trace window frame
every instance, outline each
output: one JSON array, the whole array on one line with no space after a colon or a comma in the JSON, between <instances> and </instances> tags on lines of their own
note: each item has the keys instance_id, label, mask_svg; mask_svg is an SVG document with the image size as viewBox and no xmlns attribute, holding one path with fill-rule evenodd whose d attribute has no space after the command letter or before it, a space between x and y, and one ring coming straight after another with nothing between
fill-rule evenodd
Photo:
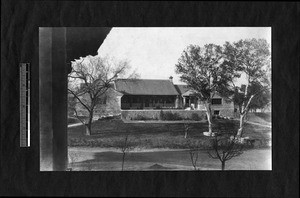
<instances>
[{"instance_id":1,"label":"window frame","mask_svg":"<svg viewBox=\"0 0 300 198\"><path fill-rule=\"evenodd\" d=\"M222 105L223 101L222 103L222 98L212 98L211 100L211 104L214 105ZM220 103L215 103L217 99L218 102L220 99ZM214 101L215 101L215 102L214 103Z\"/></svg>"}]
</instances>

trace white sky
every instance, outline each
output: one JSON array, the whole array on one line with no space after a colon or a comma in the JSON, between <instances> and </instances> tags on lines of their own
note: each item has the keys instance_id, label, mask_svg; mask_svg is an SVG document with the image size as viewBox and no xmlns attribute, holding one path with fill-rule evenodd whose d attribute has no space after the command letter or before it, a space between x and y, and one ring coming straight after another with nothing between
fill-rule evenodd
<instances>
[{"instance_id":1,"label":"white sky","mask_svg":"<svg viewBox=\"0 0 300 198\"><path fill-rule=\"evenodd\" d=\"M108 56L117 60L127 59L134 70L135 68L140 75L142 79L168 79L171 75L175 84L185 84L180 81L179 75L175 74L175 66L183 51L189 44L196 44L200 46L211 43L221 45L225 44L225 41L234 42L241 39L254 38L265 38L271 46L271 27L185 27L166 27L150 28L146 27L140 28L120 28L113 28L106 38L101 46L98 50L98 55L103 56ZM245 81L241 78L237 84L241 84Z\"/></svg>"}]
</instances>

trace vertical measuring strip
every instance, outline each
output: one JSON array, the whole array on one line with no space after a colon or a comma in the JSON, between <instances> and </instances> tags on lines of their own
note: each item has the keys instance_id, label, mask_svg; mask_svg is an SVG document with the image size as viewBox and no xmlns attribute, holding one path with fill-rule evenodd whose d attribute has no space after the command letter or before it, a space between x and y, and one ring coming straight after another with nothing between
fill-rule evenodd
<instances>
[{"instance_id":1,"label":"vertical measuring strip","mask_svg":"<svg viewBox=\"0 0 300 198\"><path fill-rule=\"evenodd\" d=\"M30 145L30 64L28 63L20 63L20 147L29 147Z\"/></svg>"}]
</instances>

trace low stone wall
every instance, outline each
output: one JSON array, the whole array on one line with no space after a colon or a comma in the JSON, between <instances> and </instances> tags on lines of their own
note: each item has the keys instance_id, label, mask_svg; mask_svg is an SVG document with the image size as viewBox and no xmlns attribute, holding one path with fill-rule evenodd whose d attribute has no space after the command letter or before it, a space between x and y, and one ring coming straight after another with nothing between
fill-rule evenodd
<instances>
[{"instance_id":1,"label":"low stone wall","mask_svg":"<svg viewBox=\"0 0 300 198\"><path fill-rule=\"evenodd\" d=\"M164 113L169 112L179 115L181 118L186 119L192 119L193 114L197 114L200 118L204 119L206 115L206 111L200 110L185 110L175 109L169 110L163 109L165 110L121 110L121 113L122 119L129 120L137 120L138 116L143 117L149 119L155 120L159 120L160 118L161 111Z\"/></svg>"}]
</instances>

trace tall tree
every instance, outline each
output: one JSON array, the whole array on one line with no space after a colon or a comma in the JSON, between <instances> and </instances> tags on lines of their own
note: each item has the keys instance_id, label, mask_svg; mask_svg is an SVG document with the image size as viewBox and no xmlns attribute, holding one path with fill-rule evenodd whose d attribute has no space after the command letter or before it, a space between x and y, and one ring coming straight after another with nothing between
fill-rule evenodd
<instances>
[{"instance_id":1,"label":"tall tree","mask_svg":"<svg viewBox=\"0 0 300 198\"><path fill-rule=\"evenodd\" d=\"M257 100L265 95L269 93L270 88L271 84L270 79L270 47L265 39L247 39L245 40L241 40L232 44L227 42L224 46L224 63L235 70L246 76L246 82L245 86L238 87L233 84L235 90L235 94L234 99L235 103L239 105L240 125L237 134L238 137L242 136L246 116L252 104L254 105L253 101Z\"/></svg>"},{"instance_id":2,"label":"tall tree","mask_svg":"<svg viewBox=\"0 0 300 198\"><path fill-rule=\"evenodd\" d=\"M93 121L94 110L97 104L101 103L103 99L109 88L113 88L110 84L118 77L124 76L129 69L129 65L127 61L122 61L118 62L112 61L107 58L102 58L98 56L87 56L86 58L82 58L72 63L72 70L68 77L68 93L75 98L80 105L88 114L88 119L86 120L81 119L78 113L78 107L73 108L74 111L77 117L86 127L86 135L91 135L92 119ZM130 77L134 77L134 74L129 76Z\"/></svg>"},{"instance_id":3,"label":"tall tree","mask_svg":"<svg viewBox=\"0 0 300 198\"><path fill-rule=\"evenodd\" d=\"M212 44L208 44L202 47L195 45L189 45L183 52L176 65L176 73L180 74L181 81L185 82L195 93L196 97L200 100L204 102L205 106L209 125L208 129L211 136L212 134L212 123L211 102L212 97L213 99L214 94L218 92L222 95L229 95L228 89L229 83L239 74L236 74L230 64L222 64L224 60L223 57L222 47L217 45Z\"/></svg>"},{"instance_id":4,"label":"tall tree","mask_svg":"<svg viewBox=\"0 0 300 198\"><path fill-rule=\"evenodd\" d=\"M249 105L249 110L253 110L256 112L257 109L263 109L270 104L271 100L271 96L270 89L267 89L269 88L265 86L260 83L254 82L249 87L249 95L255 94L257 95L252 99L252 101ZM255 93L259 93L257 94Z\"/></svg>"}]
</instances>

